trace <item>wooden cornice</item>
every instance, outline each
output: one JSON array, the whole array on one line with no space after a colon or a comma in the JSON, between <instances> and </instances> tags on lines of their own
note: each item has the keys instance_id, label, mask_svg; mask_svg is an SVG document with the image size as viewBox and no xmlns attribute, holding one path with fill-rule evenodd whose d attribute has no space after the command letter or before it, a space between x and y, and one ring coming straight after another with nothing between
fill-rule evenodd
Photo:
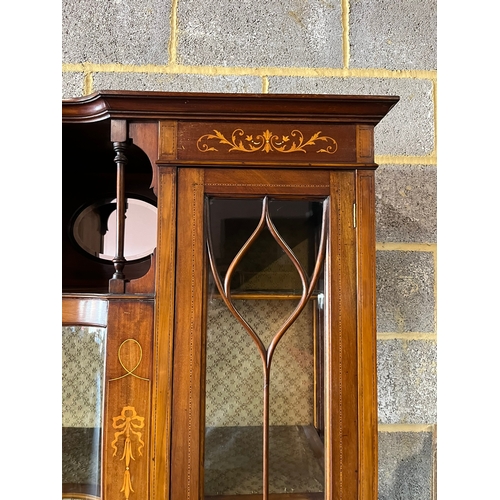
<instances>
[{"instance_id":1,"label":"wooden cornice","mask_svg":"<svg viewBox=\"0 0 500 500\"><path fill-rule=\"evenodd\" d=\"M263 121L331 123L351 123L376 125L400 99L395 96L365 96L314 94L295 95L285 94L259 94L185 93L130 91L100 91L87 96L62 101L62 113L63 123L85 123L110 119L130 119L218 121Z\"/></svg>"}]
</instances>

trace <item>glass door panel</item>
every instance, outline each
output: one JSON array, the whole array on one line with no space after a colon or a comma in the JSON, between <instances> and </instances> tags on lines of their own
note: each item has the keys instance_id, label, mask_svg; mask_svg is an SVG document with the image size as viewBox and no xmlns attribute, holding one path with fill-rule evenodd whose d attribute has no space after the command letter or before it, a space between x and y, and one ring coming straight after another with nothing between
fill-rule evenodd
<instances>
[{"instance_id":1,"label":"glass door panel","mask_svg":"<svg viewBox=\"0 0 500 500\"><path fill-rule=\"evenodd\" d=\"M324 484L324 469L323 430L315 425L315 365L315 348L317 332L313 317L316 312L316 299L311 299L302 312L278 344L272 363L270 386L269 487L269 493L300 493L323 492ZM287 305L280 303L283 313L291 313L294 303Z\"/></svg>"},{"instance_id":2,"label":"glass door panel","mask_svg":"<svg viewBox=\"0 0 500 500\"><path fill-rule=\"evenodd\" d=\"M63 498L89 498L100 497L101 485L101 444L103 397L104 367L106 328L75 326L64 326L62 330L62 484Z\"/></svg>"},{"instance_id":3,"label":"glass door panel","mask_svg":"<svg viewBox=\"0 0 500 500\"><path fill-rule=\"evenodd\" d=\"M205 457L205 496L212 496L232 494L258 493L262 491L262 482L259 478L262 470L262 418L263 406L261 397L263 381L260 357L251 338L227 308L223 301L213 293L208 303L206 358ZM249 305L237 303L244 315Z\"/></svg>"},{"instance_id":4,"label":"glass door panel","mask_svg":"<svg viewBox=\"0 0 500 500\"><path fill-rule=\"evenodd\" d=\"M251 199L227 199L206 197L207 245L209 260L207 316L205 403L205 498L253 494L265 499L270 494L315 494L322 498L324 475L321 381L322 349L318 347L322 334L319 330L318 312L323 292L322 266L325 250L326 216L327 200L274 199L266 197Z\"/></svg>"}]
</instances>

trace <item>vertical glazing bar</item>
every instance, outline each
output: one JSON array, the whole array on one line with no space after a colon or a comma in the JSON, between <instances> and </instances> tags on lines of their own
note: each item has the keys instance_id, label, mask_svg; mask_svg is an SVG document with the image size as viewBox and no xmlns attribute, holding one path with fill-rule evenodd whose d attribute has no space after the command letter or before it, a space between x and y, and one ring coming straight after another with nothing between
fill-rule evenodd
<instances>
[{"instance_id":1,"label":"vertical glazing bar","mask_svg":"<svg viewBox=\"0 0 500 500\"><path fill-rule=\"evenodd\" d=\"M319 333L318 322L317 298L313 298L313 313L312 317L313 321L312 329L313 355L313 424L316 429L320 428L319 427L319 419L318 412L319 414L318 403L319 405L317 390L318 392L318 367L318 331Z\"/></svg>"},{"instance_id":2,"label":"vertical glazing bar","mask_svg":"<svg viewBox=\"0 0 500 500\"><path fill-rule=\"evenodd\" d=\"M265 368L264 377L264 390L263 413L263 500L268 500L269 490L269 394L270 372L270 368L269 366Z\"/></svg>"}]
</instances>

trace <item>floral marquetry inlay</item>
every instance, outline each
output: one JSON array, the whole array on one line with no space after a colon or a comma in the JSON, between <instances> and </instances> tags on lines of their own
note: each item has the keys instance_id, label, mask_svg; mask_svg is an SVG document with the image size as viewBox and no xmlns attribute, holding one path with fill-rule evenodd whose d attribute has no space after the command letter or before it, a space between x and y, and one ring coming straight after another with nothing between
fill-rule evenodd
<instances>
[{"instance_id":1,"label":"floral marquetry inlay","mask_svg":"<svg viewBox=\"0 0 500 500\"><path fill-rule=\"evenodd\" d=\"M197 142L198 150L202 152L213 152L218 150L215 146L208 144L212 141L217 141L221 144L229 146L228 152L237 151L247 153L252 153L260 151L284 153L307 152L305 148L315 146L318 141L324 142L326 147L316 149L316 153L323 153L332 154L336 152L338 147L336 140L328 136L321 135L321 131L315 132L307 141L300 130L294 129L287 135L281 135L275 134L268 129L263 132L256 135L248 134L242 129L234 129L229 140L219 131L214 129L212 134L205 134L200 137Z\"/></svg>"},{"instance_id":2,"label":"floral marquetry inlay","mask_svg":"<svg viewBox=\"0 0 500 500\"><path fill-rule=\"evenodd\" d=\"M144 428L144 417L138 416L134 407L130 406L125 406L122 410L121 414L117 417L113 417L113 428L118 431L114 435L114 439L111 444L114 451L113 456L117 456L119 440L123 442L123 452L120 460L125 460L125 470L123 484L120 492L123 492L126 500L129 500L130 492L134 492L131 481L130 472L130 464L131 460L135 460L133 453L135 441L138 456L142 454L142 450L145 444L142 438L142 433L138 430Z\"/></svg>"}]
</instances>

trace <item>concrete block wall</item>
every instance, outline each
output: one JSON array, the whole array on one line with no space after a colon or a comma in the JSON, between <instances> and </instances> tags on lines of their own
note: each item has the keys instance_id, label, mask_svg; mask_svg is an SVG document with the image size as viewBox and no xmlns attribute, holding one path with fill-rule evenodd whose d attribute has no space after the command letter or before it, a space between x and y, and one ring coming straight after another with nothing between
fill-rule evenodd
<instances>
[{"instance_id":1,"label":"concrete block wall","mask_svg":"<svg viewBox=\"0 0 500 500\"><path fill-rule=\"evenodd\" d=\"M64 98L85 95L100 89L187 91L202 92L388 94L401 96L400 102L376 128L376 161L380 166L376 173L378 370L379 422L379 500L435 500L436 417L436 176L436 0L281 0L277 2L258 2L225 0L198 2L183 0L114 0L110 2L95 0L62 0L63 37L62 94Z\"/></svg>"}]
</instances>

